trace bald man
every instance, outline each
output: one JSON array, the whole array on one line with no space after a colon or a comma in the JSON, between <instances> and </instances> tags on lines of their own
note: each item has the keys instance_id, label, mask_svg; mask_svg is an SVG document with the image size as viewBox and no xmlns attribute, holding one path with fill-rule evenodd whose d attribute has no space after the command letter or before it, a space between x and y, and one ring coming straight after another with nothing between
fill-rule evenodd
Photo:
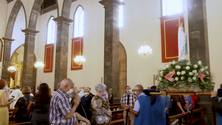
<instances>
[{"instance_id":1,"label":"bald man","mask_svg":"<svg viewBox=\"0 0 222 125\"><path fill-rule=\"evenodd\" d=\"M50 115L49 120L51 124L58 125L62 124L65 125L74 125L76 121L75 112L77 107L78 107L80 100L78 99L74 100L74 103L73 108L71 105L69 101L69 94L73 92L74 84L74 83L71 79L67 78L66 78L61 82L60 87L54 94L51 100L50 107Z\"/></svg>"}]
</instances>

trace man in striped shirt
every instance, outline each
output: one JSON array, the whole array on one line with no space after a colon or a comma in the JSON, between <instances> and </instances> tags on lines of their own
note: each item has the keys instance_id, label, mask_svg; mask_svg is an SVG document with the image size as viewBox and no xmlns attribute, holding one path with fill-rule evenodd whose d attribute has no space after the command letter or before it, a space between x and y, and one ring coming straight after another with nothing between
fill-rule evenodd
<instances>
[{"instance_id":1,"label":"man in striped shirt","mask_svg":"<svg viewBox=\"0 0 222 125\"><path fill-rule=\"evenodd\" d=\"M49 120L51 124L58 125L74 125L76 121L75 111L79 104L79 99L74 100L74 104L72 108L69 99L69 94L72 93L74 85L74 83L71 79L67 78L61 82L60 88L54 93L54 94L51 100L50 105L50 113Z\"/></svg>"}]
</instances>

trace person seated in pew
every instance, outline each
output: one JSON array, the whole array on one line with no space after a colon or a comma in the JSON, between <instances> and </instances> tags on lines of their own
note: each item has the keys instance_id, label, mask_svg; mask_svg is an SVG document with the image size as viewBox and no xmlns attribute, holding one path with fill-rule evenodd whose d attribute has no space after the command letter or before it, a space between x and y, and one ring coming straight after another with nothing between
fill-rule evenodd
<instances>
[{"instance_id":1,"label":"person seated in pew","mask_svg":"<svg viewBox=\"0 0 222 125\"><path fill-rule=\"evenodd\" d=\"M217 113L217 125L222 125L222 88L219 88L217 92L213 91L215 92L211 92L211 97L212 105L214 109Z\"/></svg>"},{"instance_id":2,"label":"person seated in pew","mask_svg":"<svg viewBox=\"0 0 222 125\"><path fill-rule=\"evenodd\" d=\"M21 93L20 87L21 86L17 85L15 86L15 90L11 93L9 98L11 99L14 98L13 100L15 101L10 105L10 109L14 109L15 104L19 98L23 96L22 91Z\"/></svg>"},{"instance_id":3,"label":"person seated in pew","mask_svg":"<svg viewBox=\"0 0 222 125\"><path fill-rule=\"evenodd\" d=\"M109 88L109 97L108 95L109 100L108 98L110 104L114 103L113 102L113 97L112 88Z\"/></svg>"},{"instance_id":4,"label":"person seated in pew","mask_svg":"<svg viewBox=\"0 0 222 125\"><path fill-rule=\"evenodd\" d=\"M136 96L135 98L134 93L131 93L131 89L130 86L126 86L125 89L125 94L123 94L120 101L121 107L125 109L123 115L124 119L124 123L125 125L127 121L127 125L129 125L130 122L130 125L134 125L134 117L135 117L133 113L127 111L126 108L128 105L130 108L134 108L134 105L136 101Z\"/></svg>"},{"instance_id":5,"label":"person seated in pew","mask_svg":"<svg viewBox=\"0 0 222 125\"><path fill-rule=\"evenodd\" d=\"M15 105L15 110L14 108L13 112L10 117L11 118L15 116L16 122L17 123L25 122L29 122L31 119L31 114L28 110L28 107L29 101L33 99L35 97L31 96L30 97L31 89L29 86L25 86L24 88L23 86L22 93L24 96L18 99L18 100Z\"/></svg>"}]
</instances>

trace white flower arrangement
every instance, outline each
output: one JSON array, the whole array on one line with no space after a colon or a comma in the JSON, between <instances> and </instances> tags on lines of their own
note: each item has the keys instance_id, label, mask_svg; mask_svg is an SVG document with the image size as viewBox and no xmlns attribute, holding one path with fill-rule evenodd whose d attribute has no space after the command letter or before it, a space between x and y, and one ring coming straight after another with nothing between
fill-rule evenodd
<instances>
[{"instance_id":1,"label":"white flower arrangement","mask_svg":"<svg viewBox=\"0 0 222 125\"><path fill-rule=\"evenodd\" d=\"M182 71L181 74L182 75L186 74L186 71Z\"/></svg>"},{"instance_id":2,"label":"white flower arrangement","mask_svg":"<svg viewBox=\"0 0 222 125\"><path fill-rule=\"evenodd\" d=\"M197 68L198 68L198 66L196 64L192 67Z\"/></svg>"},{"instance_id":3,"label":"white flower arrangement","mask_svg":"<svg viewBox=\"0 0 222 125\"><path fill-rule=\"evenodd\" d=\"M190 67L188 66L186 66L186 70L190 70Z\"/></svg>"},{"instance_id":4,"label":"white flower arrangement","mask_svg":"<svg viewBox=\"0 0 222 125\"><path fill-rule=\"evenodd\" d=\"M189 75L192 76L194 74L191 72L189 72Z\"/></svg>"},{"instance_id":5,"label":"white flower arrangement","mask_svg":"<svg viewBox=\"0 0 222 125\"><path fill-rule=\"evenodd\" d=\"M208 66L204 66L201 61L199 61L196 63L192 63L189 61L183 60L178 62L174 61L170 62L166 65L164 66L162 70L160 70L158 76L157 74L156 78L159 83L158 87L160 90L164 90L171 86L172 87L176 89L179 89L179 86L183 86L184 89L188 89L193 84L194 84L198 87L203 90L211 91L214 90L214 83L213 83L209 72L208 71Z\"/></svg>"}]
</instances>

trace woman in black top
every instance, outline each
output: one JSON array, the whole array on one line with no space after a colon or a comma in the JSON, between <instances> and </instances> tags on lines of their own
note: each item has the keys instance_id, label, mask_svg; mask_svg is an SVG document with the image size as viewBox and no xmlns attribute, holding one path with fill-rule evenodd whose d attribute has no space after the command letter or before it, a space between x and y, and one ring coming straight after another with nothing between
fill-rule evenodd
<instances>
[{"instance_id":1,"label":"woman in black top","mask_svg":"<svg viewBox=\"0 0 222 125\"><path fill-rule=\"evenodd\" d=\"M51 97L48 85L49 84L43 83L39 85L39 91L33 100L30 101L28 108L28 110L32 112L31 125L50 125L49 120L49 109Z\"/></svg>"},{"instance_id":2,"label":"woman in black top","mask_svg":"<svg viewBox=\"0 0 222 125\"><path fill-rule=\"evenodd\" d=\"M26 122L30 121L31 115L29 111L27 109L28 105L30 100L34 98L31 95L30 97L31 89L29 86L25 86L22 90L22 92L24 96L18 99L18 100L15 105L15 109L13 111L12 115L9 117L12 118L15 114L16 123Z\"/></svg>"},{"instance_id":3,"label":"woman in black top","mask_svg":"<svg viewBox=\"0 0 222 125\"><path fill-rule=\"evenodd\" d=\"M113 102L113 97L112 88L110 88L109 91L109 103L112 104Z\"/></svg>"}]
</instances>

